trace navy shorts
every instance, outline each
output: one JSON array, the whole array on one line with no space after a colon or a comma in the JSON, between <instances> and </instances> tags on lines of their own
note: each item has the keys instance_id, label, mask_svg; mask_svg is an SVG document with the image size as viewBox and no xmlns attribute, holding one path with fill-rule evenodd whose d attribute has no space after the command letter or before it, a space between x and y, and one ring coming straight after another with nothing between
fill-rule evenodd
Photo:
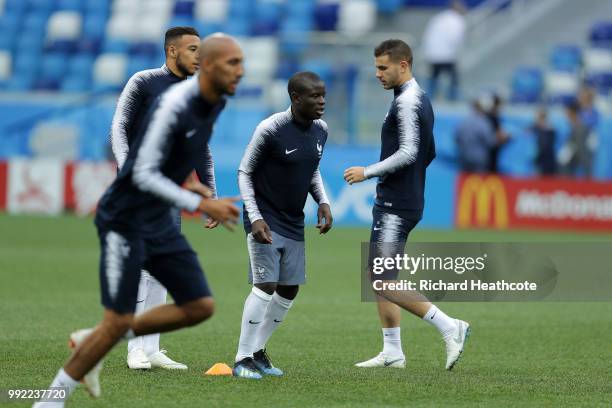
<instances>
[{"instance_id":1,"label":"navy shorts","mask_svg":"<svg viewBox=\"0 0 612 408\"><path fill-rule=\"evenodd\" d=\"M405 247L410 233L418 223L420 219L407 218L400 215L387 212L375 205L372 212L373 216L370 239L368 265L371 272L374 258L381 257L395 257L397 254L403 256L405 252ZM396 280L398 275L399 270L393 269L391 270L386 270L381 274L370 274L372 280Z\"/></svg>"},{"instance_id":2,"label":"navy shorts","mask_svg":"<svg viewBox=\"0 0 612 408\"><path fill-rule=\"evenodd\" d=\"M170 229L163 235L155 238L105 229L98 230L101 247L100 268L100 281L102 304L107 308L121 314L134 313L141 269L145 269L165 287L174 299L175 303L179 305L204 297L212 296L204 273L200 266L196 255L182 234L175 227Z\"/></svg>"}]
</instances>

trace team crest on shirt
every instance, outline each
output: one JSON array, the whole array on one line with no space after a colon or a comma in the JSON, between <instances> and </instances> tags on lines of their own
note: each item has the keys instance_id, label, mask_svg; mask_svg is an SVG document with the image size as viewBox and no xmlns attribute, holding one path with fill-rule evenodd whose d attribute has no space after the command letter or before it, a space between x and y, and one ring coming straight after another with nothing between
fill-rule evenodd
<instances>
[{"instance_id":1,"label":"team crest on shirt","mask_svg":"<svg viewBox=\"0 0 612 408\"><path fill-rule=\"evenodd\" d=\"M318 153L318 158L320 159L322 157L322 153L323 147L320 143L320 141L317 141L317 145L316 146Z\"/></svg>"}]
</instances>

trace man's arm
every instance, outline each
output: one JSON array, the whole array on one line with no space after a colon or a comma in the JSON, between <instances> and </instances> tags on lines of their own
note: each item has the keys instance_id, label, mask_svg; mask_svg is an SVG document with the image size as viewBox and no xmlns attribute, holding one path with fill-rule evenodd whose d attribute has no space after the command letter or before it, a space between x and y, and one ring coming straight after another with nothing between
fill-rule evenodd
<instances>
[{"instance_id":1,"label":"man's arm","mask_svg":"<svg viewBox=\"0 0 612 408\"><path fill-rule=\"evenodd\" d=\"M384 160L366 167L364 171L364 177L367 179L374 177L381 177L394 172L415 162L419 149L419 128L417 111L418 103L418 93L411 93L409 94L400 96L397 101L397 115L399 146L398 150Z\"/></svg>"},{"instance_id":2,"label":"man's arm","mask_svg":"<svg viewBox=\"0 0 612 408\"><path fill-rule=\"evenodd\" d=\"M210 189L211 196L210 197L215 199L217 198L216 183L214 171L214 163L210 147L207 143L203 153L203 160L201 160L195 170L200 181Z\"/></svg>"},{"instance_id":3,"label":"man's arm","mask_svg":"<svg viewBox=\"0 0 612 408\"><path fill-rule=\"evenodd\" d=\"M324 234L330 230L333 222L330 206L330 203L325 191L324 185L319 167L318 166L313 175L309 191L314 200L318 203L319 207L317 213L317 223L316 227L319 228L320 233Z\"/></svg>"},{"instance_id":4,"label":"man's arm","mask_svg":"<svg viewBox=\"0 0 612 408\"><path fill-rule=\"evenodd\" d=\"M128 132L131 128L139 112L142 100L143 92L142 86L143 82L138 73L132 76L124 88L118 100L112 122L110 133L111 145L113 153L119 169L121 169L127 158L129 152L128 137Z\"/></svg>"},{"instance_id":5,"label":"man's arm","mask_svg":"<svg viewBox=\"0 0 612 408\"><path fill-rule=\"evenodd\" d=\"M161 166L174 141L173 134L181 127L179 117L179 106L165 94L155 108L139 149L135 161L132 178L134 184L142 191L149 192L178 207L191 211L197 210L202 196L182 188L161 173Z\"/></svg>"},{"instance_id":6,"label":"man's arm","mask_svg":"<svg viewBox=\"0 0 612 408\"><path fill-rule=\"evenodd\" d=\"M271 231L260 212L256 202L252 176L262 159L267 144L266 139L266 130L261 122L256 129L253 136L246 149L238 170L238 181L240 193L245 207L246 212L252 227L252 233L255 239L261 243L272 243Z\"/></svg>"}]
</instances>

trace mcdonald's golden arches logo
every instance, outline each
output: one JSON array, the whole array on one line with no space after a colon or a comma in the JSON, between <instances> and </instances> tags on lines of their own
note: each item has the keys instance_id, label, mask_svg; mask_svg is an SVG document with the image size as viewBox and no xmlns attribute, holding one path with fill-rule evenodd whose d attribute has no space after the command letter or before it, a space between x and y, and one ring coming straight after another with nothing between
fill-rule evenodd
<instances>
[{"instance_id":1,"label":"mcdonald's golden arches logo","mask_svg":"<svg viewBox=\"0 0 612 408\"><path fill-rule=\"evenodd\" d=\"M464 176L463 181L459 186L457 206L457 226L461 228L476 227L492 227L503 229L508 228L509 220L508 203L506 189L503 182L499 177L491 175L472 175Z\"/></svg>"}]
</instances>

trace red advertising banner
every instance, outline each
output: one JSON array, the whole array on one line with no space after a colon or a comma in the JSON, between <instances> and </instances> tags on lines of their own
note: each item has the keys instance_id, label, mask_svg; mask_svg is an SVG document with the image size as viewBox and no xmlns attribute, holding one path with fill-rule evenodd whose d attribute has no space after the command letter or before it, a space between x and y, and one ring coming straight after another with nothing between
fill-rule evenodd
<instances>
[{"instance_id":1,"label":"red advertising banner","mask_svg":"<svg viewBox=\"0 0 612 408\"><path fill-rule=\"evenodd\" d=\"M531 228L596 231L612 231L612 183L559 178L527 179L516 179L492 175L462 174L457 179L455 210L455 225L460 228L493 228L498 229L521 228Z\"/></svg>"},{"instance_id":2,"label":"red advertising banner","mask_svg":"<svg viewBox=\"0 0 612 408\"><path fill-rule=\"evenodd\" d=\"M7 204L7 198L8 170L8 166L6 162L0 162L0 210L6 210Z\"/></svg>"}]
</instances>

